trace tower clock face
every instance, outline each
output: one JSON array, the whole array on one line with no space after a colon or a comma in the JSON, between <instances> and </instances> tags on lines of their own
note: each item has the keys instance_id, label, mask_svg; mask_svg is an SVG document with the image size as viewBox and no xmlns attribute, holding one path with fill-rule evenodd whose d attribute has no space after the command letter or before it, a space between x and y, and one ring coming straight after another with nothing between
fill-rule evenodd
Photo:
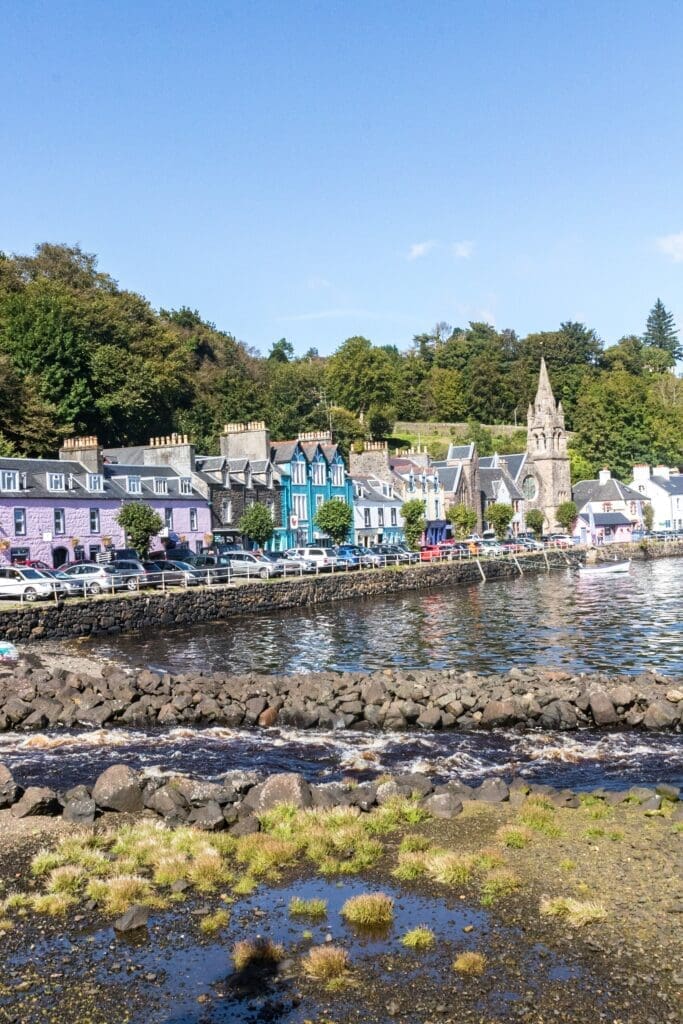
<instances>
[{"instance_id":1,"label":"tower clock face","mask_svg":"<svg viewBox=\"0 0 683 1024\"><path fill-rule=\"evenodd\" d=\"M538 489L535 478L528 474L524 479L522 485L522 489L524 496L527 500L533 500L537 497Z\"/></svg>"}]
</instances>

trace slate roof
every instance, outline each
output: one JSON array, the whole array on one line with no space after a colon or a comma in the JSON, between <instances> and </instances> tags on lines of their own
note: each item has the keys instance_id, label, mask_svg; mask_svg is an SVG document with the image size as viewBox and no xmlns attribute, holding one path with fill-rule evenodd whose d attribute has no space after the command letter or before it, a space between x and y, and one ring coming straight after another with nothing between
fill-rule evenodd
<instances>
[{"instance_id":1,"label":"slate roof","mask_svg":"<svg viewBox=\"0 0 683 1024\"><path fill-rule=\"evenodd\" d=\"M87 489L87 479L88 471L80 462L52 459L0 458L0 470L16 471L20 474L26 474L26 488L22 487L18 490L0 490L0 497L12 497L16 502L19 498L73 501L81 501L85 498L98 501L105 500L121 501L127 494L110 477L107 471L109 467L104 467L103 481L104 486L102 491L91 491ZM67 490L50 490L47 485L47 473L64 474Z\"/></svg>"},{"instance_id":2,"label":"slate roof","mask_svg":"<svg viewBox=\"0 0 683 1024\"><path fill-rule=\"evenodd\" d=\"M588 502L629 501L644 501L644 495L613 478L611 478L602 485L599 480L586 480L577 482L573 489L573 499L580 511Z\"/></svg>"},{"instance_id":3,"label":"slate roof","mask_svg":"<svg viewBox=\"0 0 683 1024\"><path fill-rule=\"evenodd\" d=\"M142 466L144 459L144 453L146 446L132 446L116 448L103 449L102 453L105 460L130 465Z\"/></svg>"},{"instance_id":4,"label":"slate roof","mask_svg":"<svg viewBox=\"0 0 683 1024\"><path fill-rule=\"evenodd\" d=\"M195 461L195 465L196 471L203 473L220 472L225 468L226 460L224 456L196 456Z\"/></svg>"},{"instance_id":5,"label":"slate roof","mask_svg":"<svg viewBox=\"0 0 683 1024\"><path fill-rule=\"evenodd\" d=\"M473 458L475 446L473 442L469 444L461 445L450 444L449 446L446 458L447 461L456 460L469 460Z\"/></svg>"},{"instance_id":6,"label":"slate roof","mask_svg":"<svg viewBox=\"0 0 683 1024\"><path fill-rule=\"evenodd\" d=\"M169 466L144 466L128 464L116 464L114 465L105 465L104 470L105 478L117 483L119 477L122 481L119 487L123 495L127 498L139 496L129 494L123 481L127 476L139 476L141 483L141 496L146 496L158 500L169 498L188 500L206 500L192 484L192 494L184 494L180 492L180 479L191 479L191 475L185 476ZM160 478L166 479L168 490L167 495L154 492L153 481Z\"/></svg>"},{"instance_id":7,"label":"slate roof","mask_svg":"<svg viewBox=\"0 0 683 1024\"><path fill-rule=\"evenodd\" d=\"M371 477L355 475L350 478L354 484L358 483L362 486L365 492L364 496L359 500L367 504L376 505L401 505L403 500L395 494L392 496L384 495L379 488L381 488L381 482Z\"/></svg>"},{"instance_id":8,"label":"slate roof","mask_svg":"<svg viewBox=\"0 0 683 1024\"><path fill-rule=\"evenodd\" d=\"M296 440L292 441L281 441L271 442L271 461L278 465L282 465L291 461L298 444Z\"/></svg>"},{"instance_id":9,"label":"slate roof","mask_svg":"<svg viewBox=\"0 0 683 1024\"><path fill-rule=\"evenodd\" d=\"M663 477L653 475L650 480L657 486L661 488L667 493L671 495L683 495L683 474L679 473L670 476L668 480Z\"/></svg>"},{"instance_id":10,"label":"slate roof","mask_svg":"<svg viewBox=\"0 0 683 1024\"><path fill-rule=\"evenodd\" d=\"M519 479L521 472L525 465L527 458L527 452L519 453L481 457L479 461L480 468L494 468L496 460L505 460L510 477L517 483Z\"/></svg>"},{"instance_id":11,"label":"slate roof","mask_svg":"<svg viewBox=\"0 0 683 1024\"><path fill-rule=\"evenodd\" d=\"M595 513L593 517L595 525L600 527L607 526L632 526L631 520L626 517L622 512L611 512L609 513ZM589 523L590 517L588 513L583 513L578 517L586 523Z\"/></svg>"},{"instance_id":12,"label":"slate roof","mask_svg":"<svg viewBox=\"0 0 683 1024\"><path fill-rule=\"evenodd\" d=\"M500 483L504 481L510 496L510 500L523 500L523 496L517 488L513 479L505 470L500 468L480 467L480 478L481 490L487 499L493 501L497 500L500 487Z\"/></svg>"},{"instance_id":13,"label":"slate roof","mask_svg":"<svg viewBox=\"0 0 683 1024\"><path fill-rule=\"evenodd\" d=\"M457 489L462 473L462 465L455 466L438 466L438 472L439 478L444 489L454 493Z\"/></svg>"}]
</instances>

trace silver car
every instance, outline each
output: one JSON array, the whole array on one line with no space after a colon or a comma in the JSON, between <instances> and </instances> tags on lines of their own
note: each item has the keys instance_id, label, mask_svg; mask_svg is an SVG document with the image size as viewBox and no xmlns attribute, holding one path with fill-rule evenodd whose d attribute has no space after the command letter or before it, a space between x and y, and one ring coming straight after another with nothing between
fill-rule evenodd
<instances>
[{"instance_id":1,"label":"silver car","mask_svg":"<svg viewBox=\"0 0 683 1024\"><path fill-rule=\"evenodd\" d=\"M53 593L53 582L46 576L38 570L30 567L12 566L2 566L0 570L0 597L17 598L27 601L34 601L41 598L45 599L51 597Z\"/></svg>"},{"instance_id":2,"label":"silver car","mask_svg":"<svg viewBox=\"0 0 683 1024\"><path fill-rule=\"evenodd\" d=\"M103 592L112 592L125 588L128 584L126 576L111 566L84 562L72 565L63 570L64 574L77 584L80 592L84 595L97 595ZM130 589L135 589L135 581Z\"/></svg>"}]
</instances>

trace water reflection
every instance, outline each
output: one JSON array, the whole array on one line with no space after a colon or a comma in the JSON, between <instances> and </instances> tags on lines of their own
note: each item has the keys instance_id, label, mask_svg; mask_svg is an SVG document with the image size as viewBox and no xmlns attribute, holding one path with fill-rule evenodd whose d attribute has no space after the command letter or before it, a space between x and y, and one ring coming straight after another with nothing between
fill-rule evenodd
<instances>
[{"instance_id":1,"label":"water reflection","mask_svg":"<svg viewBox=\"0 0 683 1024\"><path fill-rule=\"evenodd\" d=\"M602 669L636 673L653 668L668 674L683 673L683 624L682 620L683 560L672 559L636 564L630 575L580 579L573 570L484 584L333 604L266 615L239 617L228 622L144 637L108 638L91 642L94 649L139 664L154 664L173 671L210 670L281 672L374 669L392 666L466 668L486 672L502 671L515 665L562 665L578 671Z\"/></svg>"}]
</instances>

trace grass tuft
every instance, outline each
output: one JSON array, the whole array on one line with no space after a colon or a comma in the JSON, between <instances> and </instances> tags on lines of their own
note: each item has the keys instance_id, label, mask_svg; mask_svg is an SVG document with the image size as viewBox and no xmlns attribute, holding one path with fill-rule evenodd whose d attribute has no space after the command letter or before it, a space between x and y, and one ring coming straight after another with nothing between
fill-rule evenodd
<instances>
[{"instance_id":1,"label":"grass tuft","mask_svg":"<svg viewBox=\"0 0 683 1024\"><path fill-rule=\"evenodd\" d=\"M506 847L514 849L522 849L529 845L533 838L533 834L531 830L525 826L506 825L500 828L496 834L498 840Z\"/></svg>"},{"instance_id":2,"label":"grass tuft","mask_svg":"<svg viewBox=\"0 0 683 1024\"><path fill-rule=\"evenodd\" d=\"M32 898L31 903L33 910L39 914L44 914L54 917L65 915L70 908L76 904L76 898L71 894L64 892L55 893L37 894Z\"/></svg>"},{"instance_id":3,"label":"grass tuft","mask_svg":"<svg viewBox=\"0 0 683 1024\"><path fill-rule=\"evenodd\" d=\"M556 897L541 900L540 913L546 916L558 917L564 920L572 927L577 928L606 919L607 912L603 905L592 901L580 901L570 897Z\"/></svg>"},{"instance_id":4,"label":"grass tuft","mask_svg":"<svg viewBox=\"0 0 683 1024\"><path fill-rule=\"evenodd\" d=\"M324 917L327 913L327 901L323 899L312 898L310 899L304 899L300 897L292 897L289 906L289 913L293 916Z\"/></svg>"},{"instance_id":5,"label":"grass tuft","mask_svg":"<svg viewBox=\"0 0 683 1024\"><path fill-rule=\"evenodd\" d=\"M331 945L312 947L302 962L304 971L307 976L316 980L328 982L341 979L348 975L349 969L349 955L342 947Z\"/></svg>"},{"instance_id":6,"label":"grass tuft","mask_svg":"<svg viewBox=\"0 0 683 1024\"><path fill-rule=\"evenodd\" d=\"M232 957L236 971L242 971L254 964L276 964L284 958L284 949L282 945L273 943L270 939L258 938L254 940L240 940L233 946Z\"/></svg>"},{"instance_id":7,"label":"grass tuft","mask_svg":"<svg viewBox=\"0 0 683 1024\"><path fill-rule=\"evenodd\" d=\"M427 861L427 870L429 875L434 881L446 885L461 885L466 883L471 879L475 866L475 858L470 855L464 855L448 852L437 852L429 857Z\"/></svg>"},{"instance_id":8,"label":"grass tuft","mask_svg":"<svg viewBox=\"0 0 683 1024\"><path fill-rule=\"evenodd\" d=\"M215 935L222 930L228 925L230 918L230 914L228 910L224 909L217 909L214 913L204 916L200 921L199 927L204 934L209 935Z\"/></svg>"},{"instance_id":9,"label":"grass tuft","mask_svg":"<svg viewBox=\"0 0 683 1024\"><path fill-rule=\"evenodd\" d=\"M498 869L490 873L483 881L481 887L481 903L485 906L492 906L497 900L510 894L518 890L521 886L521 880L512 872L505 869Z\"/></svg>"},{"instance_id":10,"label":"grass tuft","mask_svg":"<svg viewBox=\"0 0 683 1024\"><path fill-rule=\"evenodd\" d=\"M435 944L436 940L433 931L426 926L422 925L415 928L409 931L402 937L401 941L403 945L410 949L417 950L422 950L432 948Z\"/></svg>"},{"instance_id":11,"label":"grass tuft","mask_svg":"<svg viewBox=\"0 0 683 1024\"><path fill-rule=\"evenodd\" d=\"M384 927L390 924L393 918L393 900L384 893L366 893L352 897L345 902L341 910L342 916L350 923L363 928L377 928Z\"/></svg>"},{"instance_id":12,"label":"grass tuft","mask_svg":"<svg viewBox=\"0 0 683 1024\"><path fill-rule=\"evenodd\" d=\"M461 974L473 976L478 976L483 974L486 968L486 958L483 954L472 951L466 951L459 954L453 962L453 970Z\"/></svg>"}]
</instances>

